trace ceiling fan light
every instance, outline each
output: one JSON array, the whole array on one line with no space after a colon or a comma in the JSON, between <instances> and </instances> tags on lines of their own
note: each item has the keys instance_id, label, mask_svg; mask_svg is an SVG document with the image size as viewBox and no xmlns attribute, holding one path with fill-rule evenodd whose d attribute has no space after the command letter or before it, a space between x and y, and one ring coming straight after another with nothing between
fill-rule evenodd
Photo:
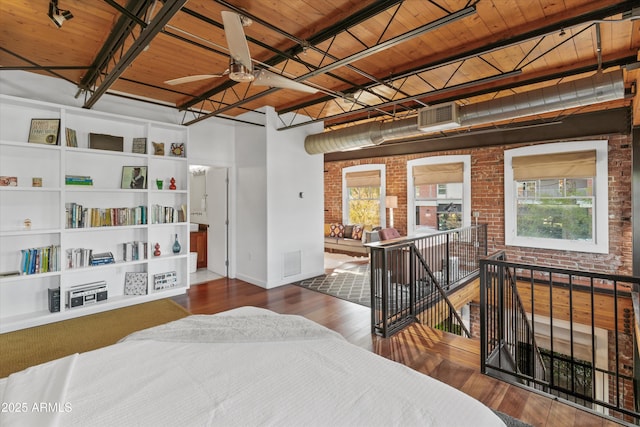
<instances>
[{"instance_id":1,"label":"ceiling fan light","mask_svg":"<svg viewBox=\"0 0 640 427\"><path fill-rule=\"evenodd\" d=\"M255 77L251 70L239 63L231 61L229 67L229 78L237 82L249 82L254 81Z\"/></svg>"}]
</instances>

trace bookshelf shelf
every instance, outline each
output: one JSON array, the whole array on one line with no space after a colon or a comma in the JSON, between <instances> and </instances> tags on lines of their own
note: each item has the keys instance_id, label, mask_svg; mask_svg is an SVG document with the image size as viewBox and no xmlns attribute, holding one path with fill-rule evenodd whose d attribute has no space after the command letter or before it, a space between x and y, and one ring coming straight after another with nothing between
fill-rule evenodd
<instances>
[{"instance_id":1,"label":"bookshelf shelf","mask_svg":"<svg viewBox=\"0 0 640 427\"><path fill-rule=\"evenodd\" d=\"M144 207L148 211L154 205L172 207L177 212L188 212L189 196L188 157L171 157L168 150L172 143L184 143L188 154L188 129L183 126L93 111L0 94L0 176L15 177L18 186L0 186L0 237L3 243L0 249L0 273L20 271L22 249L59 246L59 271L26 275L0 276L0 333L140 303L185 293L189 285L189 223L185 221L153 224L148 213L143 224L67 228L67 208L74 204L100 212L107 209ZM102 281L106 283L108 296L105 301L72 308L65 307L67 292L74 287ZM112 252L116 263L70 269L66 266L66 252L75 248L89 248L95 253ZM61 120L57 145L27 143L32 118ZM124 279L127 272L148 273L148 295L124 295ZM144 189L123 188L127 167L146 167L146 184ZM122 140L121 151L91 148L90 134L116 136ZM177 286L161 290L153 290L153 275L175 270L178 281ZM60 288L60 312L49 312L48 289ZM66 175L90 177L93 185L66 185ZM143 259L129 260L131 244L146 252ZM152 141L164 141L166 156L155 156ZM179 255L172 254L171 248L177 234L183 250ZM163 256L153 257L155 244L160 245ZM146 154L139 153L140 141L146 141ZM176 181L176 190L168 190L171 177ZM162 190L157 190L156 179L165 182ZM33 181L42 181L42 187L33 187ZM24 226L29 220L31 224L30 230Z\"/></svg>"}]
</instances>

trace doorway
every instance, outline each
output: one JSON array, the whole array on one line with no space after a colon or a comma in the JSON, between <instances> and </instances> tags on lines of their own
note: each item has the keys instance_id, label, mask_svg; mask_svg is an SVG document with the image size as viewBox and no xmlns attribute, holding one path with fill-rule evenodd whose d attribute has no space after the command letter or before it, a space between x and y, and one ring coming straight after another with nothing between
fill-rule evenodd
<instances>
[{"instance_id":1,"label":"doorway","mask_svg":"<svg viewBox=\"0 0 640 427\"><path fill-rule=\"evenodd\" d=\"M190 165L190 210L189 215L191 226L191 233L190 276L190 283L193 285L229 276L229 253L228 247L229 237L228 203L229 197L229 189L228 168L205 165Z\"/></svg>"}]
</instances>

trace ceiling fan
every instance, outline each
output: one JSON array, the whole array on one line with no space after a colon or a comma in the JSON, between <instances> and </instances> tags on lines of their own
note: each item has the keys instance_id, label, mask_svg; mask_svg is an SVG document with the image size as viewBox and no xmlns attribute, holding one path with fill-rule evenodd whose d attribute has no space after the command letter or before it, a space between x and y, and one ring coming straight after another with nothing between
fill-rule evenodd
<instances>
[{"instance_id":1,"label":"ceiling fan","mask_svg":"<svg viewBox=\"0 0 640 427\"><path fill-rule=\"evenodd\" d=\"M311 93L317 92L318 90L310 86L300 83L278 74L265 69L254 70L248 46L243 27L251 24L251 20L234 12L226 11L221 12L230 55L229 64L229 68L220 74L209 74L188 76L165 81L165 84L172 85L176 85L228 75L230 79L239 82L252 82L257 86L266 86L289 89Z\"/></svg>"}]
</instances>

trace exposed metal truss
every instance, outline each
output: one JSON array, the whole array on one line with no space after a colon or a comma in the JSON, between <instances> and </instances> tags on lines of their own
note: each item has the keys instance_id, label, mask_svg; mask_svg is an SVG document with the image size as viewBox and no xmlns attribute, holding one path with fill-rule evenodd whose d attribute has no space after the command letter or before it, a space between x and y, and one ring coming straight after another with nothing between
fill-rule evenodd
<instances>
[{"instance_id":1,"label":"exposed metal truss","mask_svg":"<svg viewBox=\"0 0 640 427\"><path fill-rule=\"evenodd\" d=\"M401 88L407 79L416 77L422 80L429 90L416 95L400 97L393 96L393 101L381 102L361 108L354 104L347 110L339 98L327 97L318 99L278 111L280 117L279 122L283 125L278 129L286 129L306 125L311 123L331 121L335 125L340 126L339 118L351 117L351 123L355 113L362 115L362 119L369 119L375 117L382 119L374 110L394 108L401 104L406 109L412 109L415 115L418 108L430 103L440 103L459 100L459 96L451 98L446 94L468 87L480 88L486 83L508 78L520 73L522 68L535 62L565 43L569 43L584 32L594 30L597 41L599 38L599 21L606 18L629 10L630 2L625 2L575 18L567 20L481 48L459 53L433 64L426 64L422 67L389 77L386 82L394 87ZM539 55L532 57L534 47L524 50L522 58L512 70L504 70L484 59L483 55L506 48L531 42L536 46L549 35L580 25L585 26ZM491 76L462 84L447 86L453 76L465 62L474 58L486 62L498 72ZM598 65L591 67L582 67L533 79L499 87L497 90L507 90L543 81L556 79L591 71L602 71L602 50L598 50ZM426 75L428 71L449 65L455 66L449 78L443 86L437 87L429 82ZM635 61L634 57L625 57L607 63L605 67L626 65ZM477 89L473 92L465 93L466 97L470 97L496 91L495 86L488 90ZM323 107L315 113L310 112L309 107L322 103ZM324 113L331 105L333 110L343 110L342 112L329 115ZM376 91L376 84L367 85L368 91Z\"/></svg>"},{"instance_id":2,"label":"exposed metal truss","mask_svg":"<svg viewBox=\"0 0 640 427\"><path fill-rule=\"evenodd\" d=\"M330 64L318 67L307 63L303 64L312 71L293 79L297 81L303 81L317 75L328 73L338 68L348 66L354 68L351 64L356 61L379 52L385 50L451 22L468 16L476 12L474 6L469 6L457 11L449 13L441 18L383 42L381 40L386 27L382 29L377 43L354 54L341 59L336 58L329 54L328 50L322 50L306 41L298 39L287 33L288 38L296 41L299 49L310 48L320 52L327 58L333 60ZM279 89L272 88L251 96L241 96L233 103L220 108L208 111L203 107L200 114L194 114L195 118L185 123L187 126L210 117L217 116L275 91ZM221 106L224 99L235 82L226 82L226 83L179 107L182 108L191 108L206 99L218 96ZM351 92L356 88L362 91L366 91L382 102L388 102L392 100L366 87L352 83ZM349 30L341 25L332 32L324 32L323 39L336 38L338 34ZM402 91L386 82L379 80L360 71L360 74L364 74L377 85L387 86L398 92ZM333 99L344 99L348 96L344 93L322 89L321 91L327 94ZM371 106L355 97L350 97L350 103L364 107ZM380 114L392 116L394 114L383 110L377 110ZM371 10L367 15L363 14L357 21L363 20L370 17ZM259 19L239 10L252 20L260 21ZM286 73L286 62L281 72ZM267 23L261 23L273 29L274 27ZM283 58L276 58L275 61L283 62ZM300 58L296 56L296 60L300 61ZM393 20L393 14L389 20ZM277 30L282 34L283 30ZM226 6L237 9L230 5ZM234 91L234 96L238 93Z\"/></svg>"},{"instance_id":3,"label":"exposed metal truss","mask_svg":"<svg viewBox=\"0 0 640 427\"><path fill-rule=\"evenodd\" d=\"M131 0L125 10L110 0L106 2L124 12L101 50L95 59L89 73L85 75L79 86L81 90L90 95L85 101L84 108L91 108L98 100L118 79L125 70L182 7L188 0L177 0L165 3L155 16L151 17L147 25L145 19L151 6L157 3L152 0Z\"/></svg>"}]
</instances>

